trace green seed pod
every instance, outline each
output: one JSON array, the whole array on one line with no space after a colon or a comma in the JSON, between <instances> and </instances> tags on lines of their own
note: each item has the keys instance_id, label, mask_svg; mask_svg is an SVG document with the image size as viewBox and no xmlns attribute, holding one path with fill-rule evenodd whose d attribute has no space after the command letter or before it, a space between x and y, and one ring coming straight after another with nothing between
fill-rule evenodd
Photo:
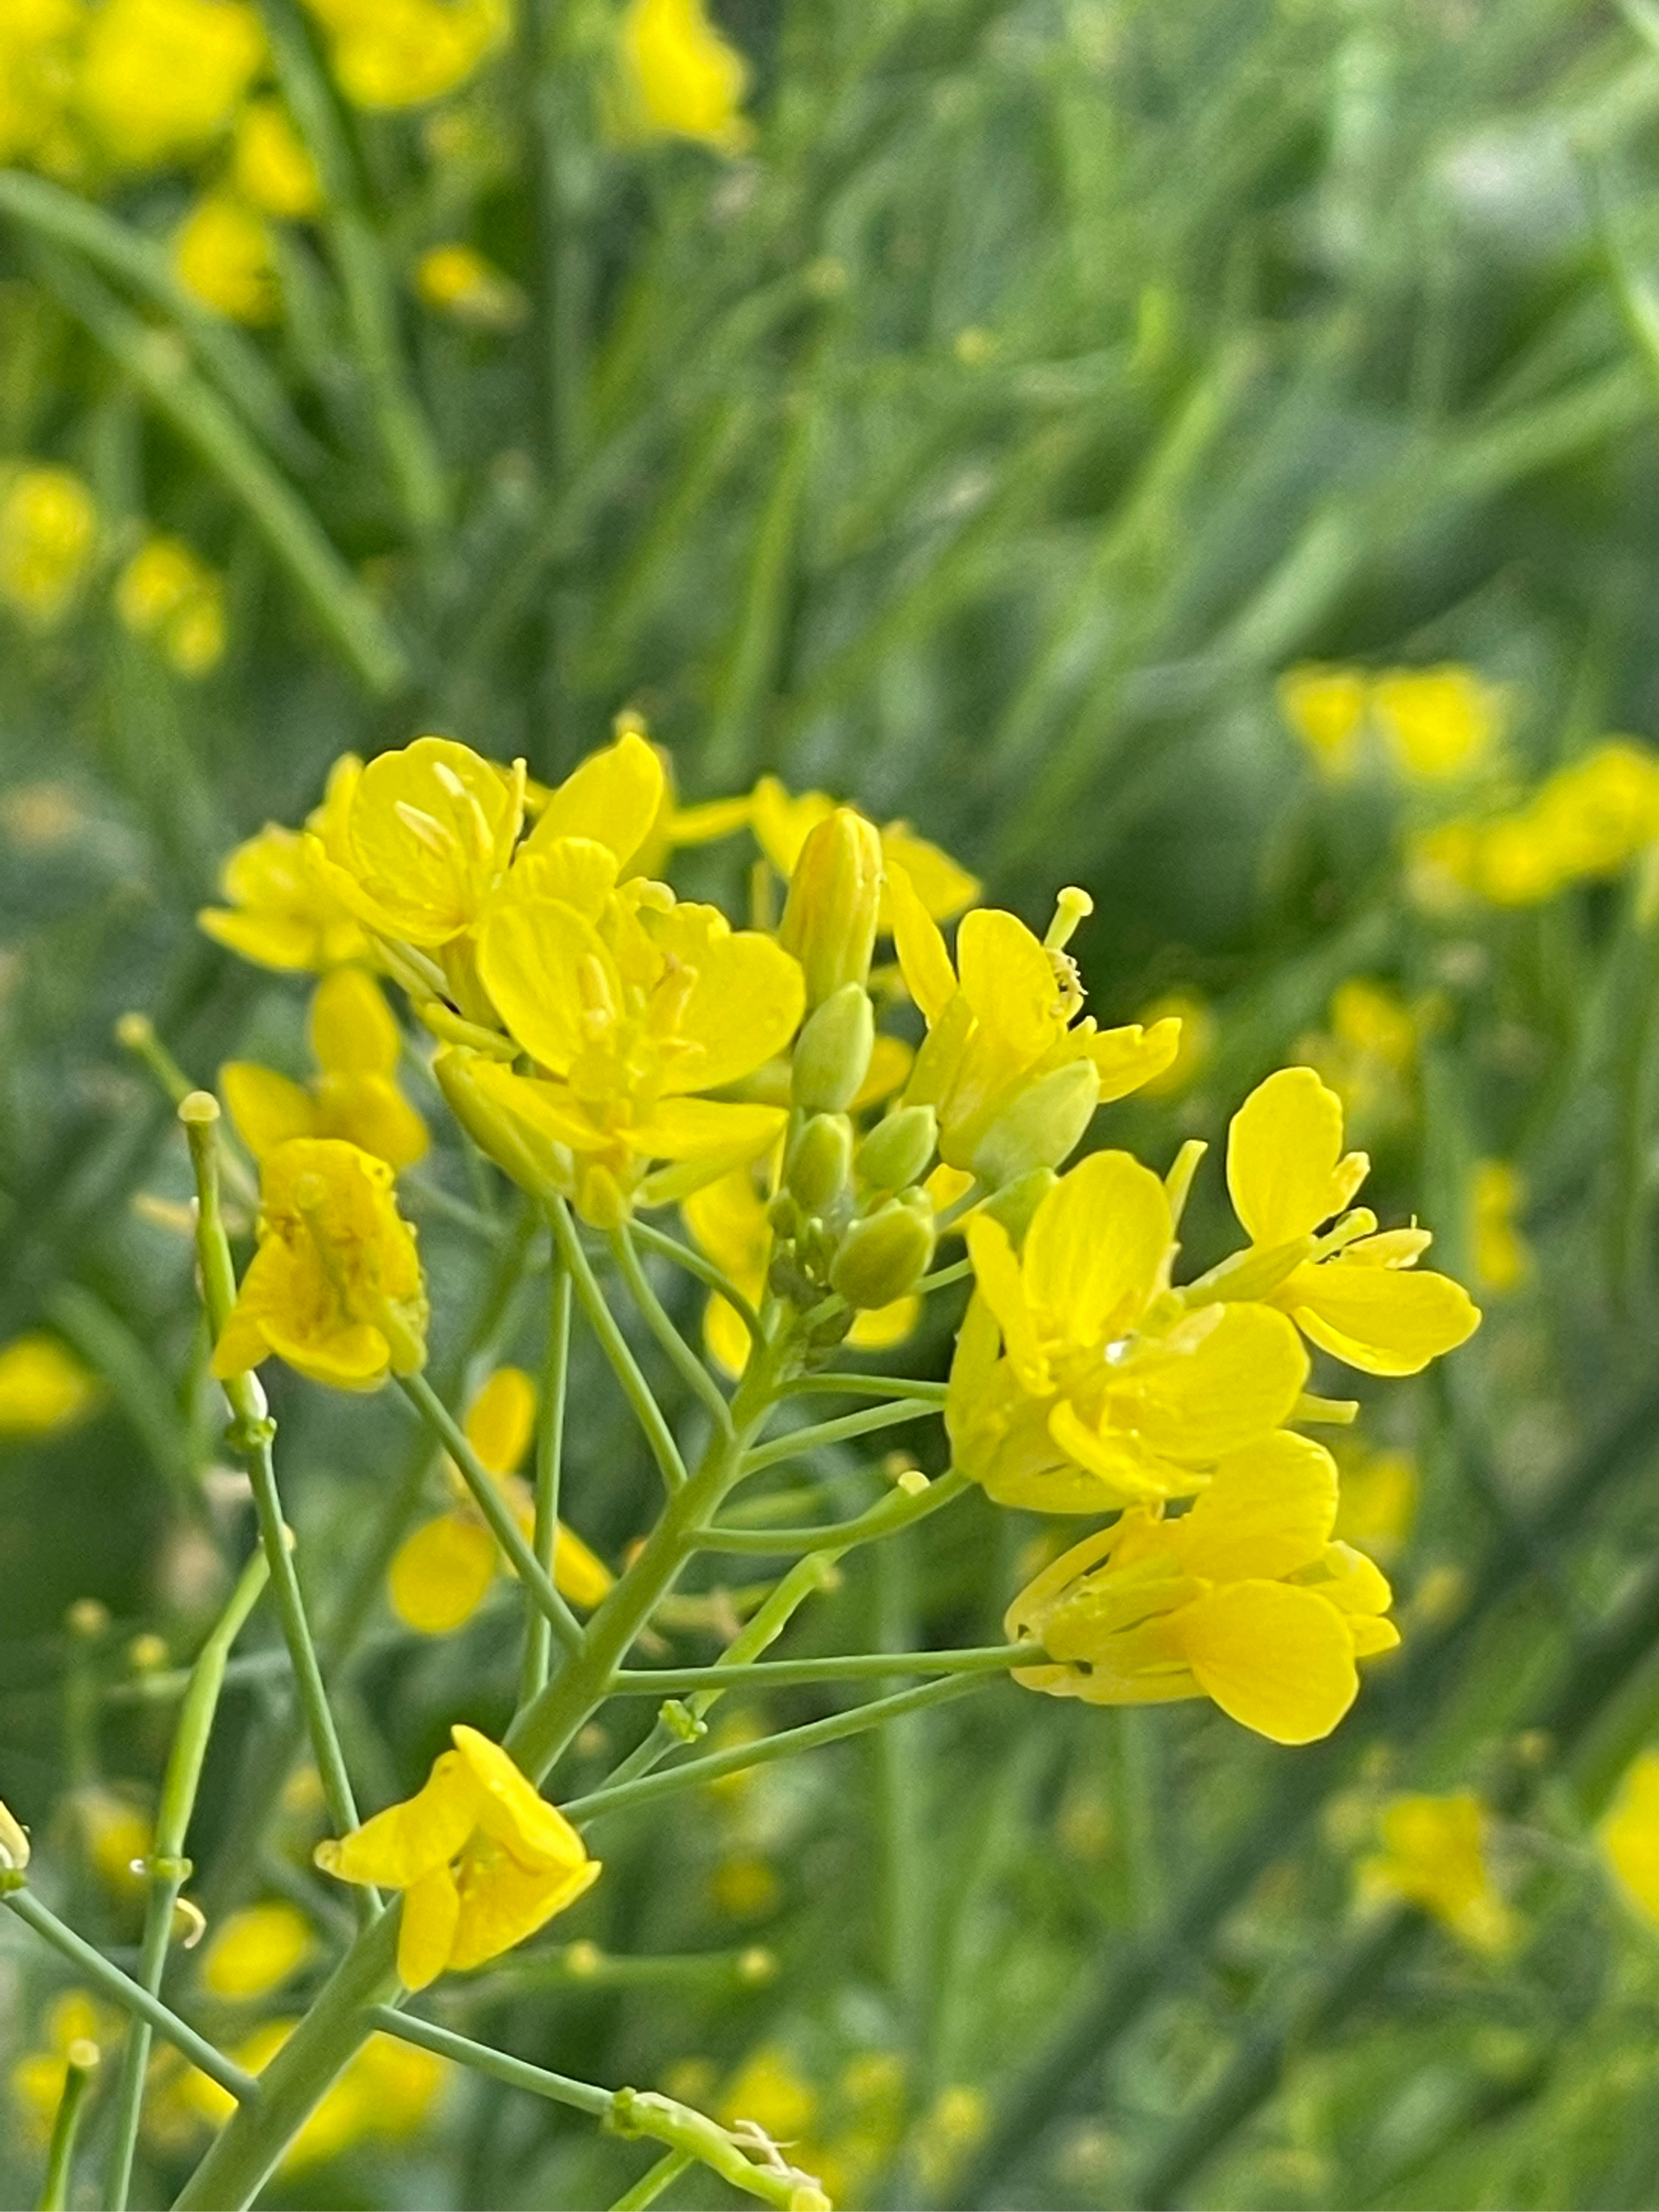
<instances>
[{"instance_id":1,"label":"green seed pod","mask_svg":"<svg viewBox=\"0 0 1659 2212\"><path fill-rule=\"evenodd\" d=\"M890 1304L908 1291L926 1269L933 1254L935 1235L932 1206L923 1194L914 1193L889 1200L848 1230L830 1270L830 1286L857 1309L876 1309Z\"/></svg>"},{"instance_id":2,"label":"green seed pod","mask_svg":"<svg viewBox=\"0 0 1659 2212\"><path fill-rule=\"evenodd\" d=\"M1098 1078L1092 1061L1083 1057L1054 1068L1030 1086L992 1125L975 1148L971 1164L976 1177L994 1188L1000 1188L1040 1167L1057 1168L1080 1141L1098 1104Z\"/></svg>"},{"instance_id":3,"label":"green seed pod","mask_svg":"<svg viewBox=\"0 0 1659 2212\"><path fill-rule=\"evenodd\" d=\"M851 1122L844 1114L821 1113L812 1115L799 1131L789 1150L785 1179L791 1195L807 1215L823 1215L849 1185L853 1161L854 1133Z\"/></svg>"},{"instance_id":4,"label":"green seed pod","mask_svg":"<svg viewBox=\"0 0 1659 2212\"><path fill-rule=\"evenodd\" d=\"M935 1150L938 1133L937 1115L930 1105L915 1105L896 1109L866 1135L858 1151L857 1167L860 1179L869 1188L896 1192L919 1182L927 1172Z\"/></svg>"},{"instance_id":5,"label":"green seed pod","mask_svg":"<svg viewBox=\"0 0 1659 2212\"><path fill-rule=\"evenodd\" d=\"M851 1105L867 1074L874 1042L874 1013L870 1000L862 982L848 981L829 996L808 1018L795 1045L792 1069L792 1095L794 1104L806 1113L842 1113Z\"/></svg>"}]
</instances>

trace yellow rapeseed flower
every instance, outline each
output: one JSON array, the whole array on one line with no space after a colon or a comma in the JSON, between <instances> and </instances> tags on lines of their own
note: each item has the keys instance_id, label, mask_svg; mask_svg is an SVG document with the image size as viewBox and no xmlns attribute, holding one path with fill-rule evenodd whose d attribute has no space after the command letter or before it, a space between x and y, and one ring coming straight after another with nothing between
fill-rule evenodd
<instances>
[{"instance_id":1,"label":"yellow rapeseed flower","mask_svg":"<svg viewBox=\"0 0 1659 2212\"><path fill-rule=\"evenodd\" d=\"M73 1426L93 1411L101 1397L101 1386L82 1362L56 1338L43 1332L30 1331L0 1346L0 1438L26 1438L44 1436Z\"/></svg>"},{"instance_id":2,"label":"yellow rapeseed flower","mask_svg":"<svg viewBox=\"0 0 1659 2212\"><path fill-rule=\"evenodd\" d=\"M255 1062L231 1062L220 1070L220 1088L236 1128L255 1158L263 1162L280 1146L296 1137L343 1138L398 1170L422 1157L429 1144L426 1124L397 1085L397 1071L402 1050L402 1036L376 981L361 967L342 966L325 975L313 994L309 1023L310 1046L319 1072L307 1088Z\"/></svg>"},{"instance_id":3,"label":"yellow rapeseed flower","mask_svg":"<svg viewBox=\"0 0 1659 2212\"><path fill-rule=\"evenodd\" d=\"M1113 1705L1208 1697L1237 1722L1280 1743L1302 1744L1330 1734L1358 1694L1357 1659L1394 1647L1399 1636L1385 1616L1392 1598L1386 1580L1365 1556L1331 1539L1337 1506L1337 1477L1329 1454L1312 1441L1282 1431L1224 1459L1190 1510L1171 1520L1157 1506L1135 1506L1047 1567L1010 1607L1004 1626L1012 1638L1032 1638L1044 1648L1045 1663L1013 1670L1015 1681L1052 1694Z\"/></svg>"},{"instance_id":4,"label":"yellow rapeseed flower","mask_svg":"<svg viewBox=\"0 0 1659 2212\"><path fill-rule=\"evenodd\" d=\"M228 906L200 910L198 922L209 935L249 961L279 969L320 971L368 957L371 948L362 924L319 876L306 832L269 824L232 852L221 870L220 889ZM308 817L307 830L325 840L336 834L333 819L344 812L362 771L360 762L349 754L337 761L331 773L325 800Z\"/></svg>"},{"instance_id":5,"label":"yellow rapeseed flower","mask_svg":"<svg viewBox=\"0 0 1659 2212\"><path fill-rule=\"evenodd\" d=\"M978 1287L958 1339L945 1416L957 1464L999 1503L1052 1512L1097 1512L1135 1500L1188 1496L1201 1489L1216 1464L1261 1438L1291 1417L1309 1372L1307 1357L1286 1317L1257 1304L1188 1309L1166 1294L1174 1243L1170 1202L1160 1179L1125 1152L1093 1154L1054 1184L1036 1209L1018 1255L1001 1223L983 1215L969 1217L967 1236Z\"/></svg>"},{"instance_id":6,"label":"yellow rapeseed flower","mask_svg":"<svg viewBox=\"0 0 1659 2212\"><path fill-rule=\"evenodd\" d=\"M87 18L83 0L9 0L0 12L0 163L29 166L58 176L71 175L78 165L79 153L73 126L73 106L78 47Z\"/></svg>"},{"instance_id":7,"label":"yellow rapeseed flower","mask_svg":"<svg viewBox=\"0 0 1659 2212\"><path fill-rule=\"evenodd\" d=\"M184 286L204 304L232 319L258 326L275 320L280 310L280 294L269 228L262 214L233 193L216 189L201 196L188 210L173 237L171 252L174 271Z\"/></svg>"},{"instance_id":8,"label":"yellow rapeseed flower","mask_svg":"<svg viewBox=\"0 0 1659 2212\"><path fill-rule=\"evenodd\" d=\"M513 22L509 0L305 0L329 35L332 71L349 100L365 109L394 109L425 104L450 92L471 76L483 60L507 40Z\"/></svg>"},{"instance_id":9,"label":"yellow rapeseed flower","mask_svg":"<svg viewBox=\"0 0 1659 2212\"><path fill-rule=\"evenodd\" d=\"M211 1996L228 2002L247 2002L264 1998L289 1980L313 1954L315 1945L309 1921L295 1905L279 1899L245 1907L229 1914L212 1935L203 1954L200 1972L203 1986Z\"/></svg>"},{"instance_id":10,"label":"yellow rapeseed flower","mask_svg":"<svg viewBox=\"0 0 1659 2212\"><path fill-rule=\"evenodd\" d=\"M408 1626L424 1635L448 1634L472 1617L502 1564L495 1540L471 1503L428 1521L407 1537L390 1569L389 1594L393 1610ZM526 1484L515 1478L533 1439L537 1406L536 1383L523 1370L510 1366L499 1369L487 1381L467 1412L464 1431L480 1463L495 1477L527 1538L534 1528L534 1504ZM556 1586L569 1601L587 1609L599 1604L613 1584L611 1571L562 1521L556 1532L553 1573Z\"/></svg>"},{"instance_id":11,"label":"yellow rapeseed flower","mask_svg":"<svg viewBox=\"0 0 1659 2212\"><path fill-rule=\"evenodd\" d=\"M589 1858L580 1836L558 1810L542 1798L505 1751L471 1727L457 1723L451 1731L454 1748L440 1755L418 1795L378 1814L344 1838L319 1844L316 1863L342 1881L392 1887L404 1892L398 1952L398 1972L410 1990L424 1988L446 1971L474 1967L514 1947L576 1901L600 1875L600 1863Z\"/></svg>"},{"instance_id":12,"label":"yellow rapeseed flower","mask_svg":"<svg viewBox=\"0 0 1659 2212\"><path fill-rule=\"evenodd\" d=\"M60 622L70 611L96 556L99 530L97 510L89 489L76 474L56 466L27 466L0 480L0 602L42 629Z\"/></svg>"},{"instance_id":13,"label":"yellow rapeseed flower","mask_svg":"<svg viewBox=\"0 0 1659 2212\"><path fill-rule=\"evenodd\" d=\"M300 221L320 212L324 196L318 171L285 106L275 98L251 100L240 111L235 126L233 171L235 186L246 204L272 216Z\"/></svg>"},{"instance_id":14,"label":"yellow rapeseed flower","mask_svg":"<svg viewBox=\"0 0 1659 2212\"><path fill-rule=\"evenodd\" d=\"M116 582L115 602L118 619L135 635L155 637L167 659L180 673L191 678L205 674L222 659L226 641L222 584L180 538L151 534L129 559Z\"/></svg>"},{"instance_id":15,"label":"yellow rapeseed flower","mask_svg":"<svg viewBox=\"0 0 1659 2212\"><path fill-rule=\"evenodd\" d=\"M1046 940L1039 940L1013 915L994 909L974 908L959 923L954 965L939 929L902 867L887 872L895 941L905 983L927 1024L928 1036L917 1057L905 1095L906 1103L932 1105L939 1117L939 1152L946 1164L1000 1182L1006 1169L998 1131L1040 1085L1059 1092L1056 1126L1069 1129L1069 1141L1042 1164L1057 1165L1079 1139L1096 1104L1121 1098L1170 1066L1178 1047L1180 1025L1174 1018L1098 1031L1091 1016L1080 1018L1085 992L1064 945L1089 902L1078 894L1066 896ZM1076 1079L1086 1068L1097 1078L1092 1097Z\"/></svg>"},{"instance_id":16,"label":"yellow rapeseed flower","mask_svg":"<svg viewBox=\"0 0 1659 2212\"><path fill-rule=\"evenodd\" d=\"M708 15L703 0L629 0L620 27L622 74L619 121L626 136L675 136L698 141L730 155L743 151L752 142L753 126L741 109L750 75L744 57L724 39Z\"/></svg>"},{"instance_id":17,"label":"yellow rapeseed flower","mask_svg":"<svg viewBox=\"0 0 1659 2212\"><path fill-rule=\"evenodd\" d=\"M1531 1249L1517 1223L1527 1196L1524 1182L1510 1162L1489 1158L1475 1162L1470 1181L1471 1242L1474 1276L1481 1287L1493 1296L1506 1296L1521 1287L1530 1277L1533 1263Z\"/></svg>"},{"instance_id":18,"label":"yellow rapeseed flower","mask_svg":"<svg viewBox=\"0 0 1659 2212\"><path fill-rule=\"evenodd\" d=\"M1363 672L1350 668L1306 665L1291 669L1279 681L1277 698L1285 720L1323 774L1334 779L1346 777L1358 767L1368 706L1368 682Z\"/></svg>"},{"instance_id":19,"label":"yellow rapeseed flower","mask_svg":"<svg viewBox=\"0 0 1659 2212\"><path fill-rule=\"evenodd\" d=\"M1410 1536L1415 1516L1419 1487L1417 1462L1410 1452L1397 1449L1374 1449L1352 1435L1340 1441L1334 1450L1340 1477L1340 1496L1335 1533L1339 1539L1363 1547L1387 1564L1403 1549Z\"/></svg>"},{"instance_id":20,"label":"yellow rapeseed flower","mask_svg":"<svg viewBox=\"0 0 1659 2212\"><path fill-rule=\"evenodd\" d=\"M1450 665L1420 670L1401 670L1386 672L1373 684L1370 708L1398 770L1410 781L1433 782L1462 778L1492 758L1502 730L1502 694L1466 667Z\"/></svg>"},{"instance_id":21,"label":"yellow rapeseed flower","mask_svg":"<svg viewBox=\"0 0 1659 2212\"><path fill-rule=\"evenodd\" d=\"M453 242L431 247L420 257L416 267L416 288L422 301L428 306L460 323L480 330L510 331L521 325L528 312L528 301L521 288L503 271L467 244Z\"/></svg>"},{"instance_id":22,"label":"yellow rapeseed flower","mask_svg":"<svg viewBox=\"0 0 1659 2212\"><path fill-rule=\"evenodd\" d=\"M1630 1764L1598 1831L1598 1839L1624 1894L1650 1923L1659 1926L1659 1750L1645 1747Z\"/></svg>"},{"instance_id":23,"label":"yellow rapeseed flower","mask_svg":"<svg viewBox=\"0 0 1659 2212\"><path fill-rule=\"evenodd\" d=\"M1480 1315L1459 1284L1414 1265L1431 1241L1430 1232L1415 1227L1378 1233L1374 1214L1348 1206L1370 1165L1364 1152L1343 1152L1342 1103L1310 1067L1281 1069L1257 1087L1234 1116L1228 1133L1227 1177L1235 1210L1258 1253L1291 1255L1301 1240L1312 1240L1307 1254L1263 1295L1291 1316L1314 1344L1369 1373L1409 1375L1465 1340L1479 1325Z\"/></svg>"},{"instance_id":24,"label":"yellow rapeseed flower","mask_svg":"<svg viewBox=\"0 0 1659 2212\"><path fill-rule=\"evenodd\" d=\"M276 2170L288 2175L331 2160L361 2142L403 2141L416 2134L427 2120L444 2085L448 2062L378 2031L357 2051L288 2145ZM146 2116L169 2130L179 2123L222 2126L235 2107L227 2091L191 2067L173 2071L163 2060L159 2097L153 2084ZM298 2025L292 2018L265 2021L230 2054L245 2070L256 2075L269 2065Z\"/></svg>"},{"instance_id":25,"label":"yellow rapeseed flower","mask_svg":"<svg viewBox=\"0 0 1659 2212\"><path fill-rule=\"evenodd\" d=\"M88 19L77 85L80 112L107 155L125 165L152 166L199 151L229 128L240 102L265 58L265 42L256 10L242 0L100 0Z\"/></svg>"},{"instance_id":26,"label":"yellow rapeseed flower","mask_svg":"<svg viewBox=\"0 0 1659 2212\"><path fill-rule=\"evenodd\" d=\"M1573 883L1614 876L1659 839L1659 754L1632 739L1610 738L1550 775L1522 806L1484 819L1455 819L1421 834L1410 848L1408 861L1414 892L1429 907L1446 907L1469 896L1504 908L1546 902Z\"/></svg>"},{"instance_id":27,"label":"yellow rapeseed flower","mask_svg":"<svg viewBox=\"0 0 1659 2212\"><path fill-rule=\"evenodd\" d=\"M1404 1898L1440 1921L1458 1940L1474 1949L1495 1956L1512 1948L1518 1932L1514 1916L1493 1881L1489 1863L1489 1821L1475 1793L1466 1790L1444 1796L1407 1796L1393 1800L1383 1810L1381 1824L1383 1852L1361 1863L1362 1891Z\"/></svg>"},{"instance_id":28,"label":"yellow rapeseed flower","mask_svg":"<svg viewBox=\"0 0 1659 2212\"><path fill-rule=\"evenodd\" d=\"M214 1354L213 1372L223 1378L247 1371L273 1353L313 1380L342 1389L375 1389L392 1374L411 1374L424 1364L428 1304L413 1231L397 1212L389 1165L341 1139L298 1138L279 1146L263 1161L258 1246Z\"/></svg>"},{"instance_id":29,"label":"yellow rapeseed flower","mask_svg":"<svg viewBox=\"0 0 1659 2212\"><path fill-rule=\"evenodd\" d=\"M939 847L915 834L908 822L897 819L880 828L884 872L902 871L932 920L941 923L951 920L979 898L981 882ZM775 776L761 776L748 800L749 817L757 841L773 867L786 881L793 878L803 848L811 833L836 811L837 802L817 789L792 796ZM884 928L892 929L890 906L884 895L882 921Z\"/></svg>"},{"instance_id":30,"label":"yellow rapeseed flower","mask_svg":"<svg viewBox=\"0 0 1659 2212\"><path fill-rule=\"evenodd\" d=\"M124 2029L120 2015L80 1988L71 1988L54 1997L44 2021L43 2047L27 2051L11 2067L8 2083L13 2099L21 2109L30 2136L40 2145L47 2142L62 2099L71 2056L83 2064L87 2050L94 2055L118 2041Z\"/></svg>"}]
</instances>

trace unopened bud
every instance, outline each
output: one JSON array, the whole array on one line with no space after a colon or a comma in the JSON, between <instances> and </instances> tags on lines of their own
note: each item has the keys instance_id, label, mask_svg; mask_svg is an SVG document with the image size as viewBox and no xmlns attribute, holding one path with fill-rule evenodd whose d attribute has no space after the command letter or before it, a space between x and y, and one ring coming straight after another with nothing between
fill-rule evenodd
<instances>
[{"instance_id":1,"label":"unopened bud","mask_svg":"<svg viewBox=\"0 0 1659 2212\"><path fill-rule=\"evenodd\" d=\"M917 1105L896 1109L867 1134L859 1150L857 1164L860 1177L868 1188L896 1192L921 1182L930 1165L937 1143L938 1118L932 1106Z\"/></svg>"},{"instance_id":2,"label":"unopened bud","mask_svg":"<svg viewBox=\"0 0 1659 2212\"><path fill-rule=\"evenodd\" d=\"M809 1006L820 1006L844 984L866 982L875 940L883 877L881 840L874 825L849 808L838 808L809 834L797 859L779 932L779 942L800 962L805 976Z\"/></svg>"},{"instance_id":3,"label":"unopened bud","mask_svg":"<svg viewBox=\"0 0 1659 2212\"><path fill-rule=\"evenodd\" d=\"M433 1070L451 1109L473 1141L518 1185L540 1199L572 1194L574 1183L574 1160L568 1148L535 1128L524 1115L511 1112L491 1087L504 1077L515 1080L499 1061L458 1047L439 1052Z\"/></svg>"},{"instance_id":4,"label":"unopened bud","mask_svg":"<svg viewBox=\"0 0 1659 2212\"><path fill-rule=\"evenodd\" d=\"M30 1844L27 1832L5 1804L0 1801L0 1871L20 1872L27 1867L30 1857Z\"/></svg>"},{"instance_id":5,"label":"unopened bud","mask_svg":"<svg viewBox=\"0 0 1659 2212\"><path fill-rule=\"evenodd\" d=\"M1021 1243L1038 1205L1059 1179L1052 1168L1039 1167L1006 1185L985 1201L981 1210L999 1222L1017 1246Z\"/></svg>"},{"instance_id":6,"label":"unopened bud","mask_svg":"<svg viewBox=\"0 0 1659 2212\"><path fill-rule=\"evenodd\" d=\"M854 1142L852 1125L844 1114L818 1113L805 1122L791 1146L786 1168L786 1181L791 1194L807 1214L823 1216L848 1187L852 1167Z\"/></svg>"},{"instance_id":7,"label":"unopened bud","mask_svg":"<svg viewBox=\"0 0 1659 2212\"><path fill-rule=\"evenodd\" d=\"M806 1113L843 1112L851 1106L867 1075L874 1043L874 1015L869 995L860 981L849 981L833 992L810 1016L799 1036L793 1055L791 1083L793 1102Z\"/></svg>"},{"instance_id":8,"label":"unopened bud","mask_svg":"<svg viewBox=\"0 0 1659 2212\"><path fill-rule=\"evenodd\" d=\"M933 1254L935 1235L932 1206L921 1194L912 1194L889 1200L847 1231L832 1264L830 1279L832 1288L856 1309L872 1310L891 1304L909 1290L926 1268Z\"/></svg>"},{"instance_id":9,"label":"unopened bud","mask_svg":"<svg viewBox=\"0 0 1659 2212\"><path fill-rule=\"evenodd\" d=\"M1098 1077L1091 1060L1081 1057L1051 1070L1024 1091L988 1129L975 1152L971 1164L975 1176L994 1189L1011 1183L1038 1167L1058 1168L1080 1141L1098 1104Z\"/></svg>"}]
</instances>

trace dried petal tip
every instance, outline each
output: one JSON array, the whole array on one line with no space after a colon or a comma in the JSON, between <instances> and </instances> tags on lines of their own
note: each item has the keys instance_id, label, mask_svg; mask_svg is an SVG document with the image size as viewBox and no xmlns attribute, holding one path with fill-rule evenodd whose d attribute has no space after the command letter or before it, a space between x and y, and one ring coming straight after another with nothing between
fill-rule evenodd
<instances>
[{"instance_id":1,"label":"dried petal tip","mask_svg":"<svg viewBox=\"0 0 1659 2212\"><path fill-rule=\"evenodd\" d=\"M191 1091L180 1103L177 1110L179 1119L187 1126L211 1126L220 1119L221 1109L217 1101L210 1093L201 1090Z\"/></svg>"}]
</instances>

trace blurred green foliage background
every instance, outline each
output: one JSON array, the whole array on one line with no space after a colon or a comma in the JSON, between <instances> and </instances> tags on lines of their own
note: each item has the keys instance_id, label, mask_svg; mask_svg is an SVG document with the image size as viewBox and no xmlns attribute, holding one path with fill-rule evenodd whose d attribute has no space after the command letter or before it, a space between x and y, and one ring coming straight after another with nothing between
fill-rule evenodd
<instances>
[{"instance_id":1,"label":"blurred green foliage background","mask_svg":"<svg viewBox=\"0 0 1659 2212\"><path fill-rule=\"evenodd\" d=\"M1382 1212L1431 1223L1441 1265L1470 1278L1476 1162L1515 1164L1530 1267L1441 1375L1394 1387L1373 1442L1413 1455L1421 1503L1394 1565L1407 1642L1328 1745L1278 1751L1198 1707L1107 1715L1002 1691L606 1838L607 1879L529 1972L461 1990L448 2016L550 2066L730 2101L738 2081L845 2176L848 2203L1641 2207L1659 2192L1659 1938L1613 1891L1592 1829L1622 1765L1659 1721L1656 919L1639 870L1529 906L1426 913L1407 896L1400 849L1426 802L1382 773L1322 781L1280 715L1274 678L1301 659L1469 666L1504 693L1504 776L1516 791L1610 730L1659 738L1659 11L1645 0L729 0L719 20L752 64L748 150L617 139L605 123L617 20L603 0L523 0L514 43L434 106L375 114L341 100L300 13L264 0L283 88L323 157L328 209L282 235L283 319L239 333L179 302L158 251L191 187L167 167L83 195L109 228L78 236L39 177L0 177L0 458L72 467L97 499L104 565L65 621L0 627L0 1334L55 1329L102 1378L102 1410L62 1437L0 1446L0 1778L64 1880L63 1910L117 1951L135 1939L132 1900L99 1873L76 1802L154 1788L169 1709L135 1692L131 1638L153 1632L187 1655L220 1593L214 1551L182 1504L217 1449L186 1247L157 1212L187 1184L167 1102L112 1034L138 1007L196 1081L238 1054L300 1067L303 994L209 945L193 921L233 842L314 804L329 760L437 730L555 776L639 708L695 799L776 774L914 821L1039 927L1060 882L1097 901L1075 946L1100 1015L1126 1020L1173 991L1204 1002L1215 1042L1184 1091L1110 1109L1098 1128L1159 1166L1328 1024L1333 992L1361 976L1415 1014L1371 1127ZM514 1668L511 1606L418 1649L380 1602L386 1500L425 1466L401 1407L332 1399L278 1376L286 1483L341 1668L349 1747L374 1799L408 1789L457 1711L499 1726ZM610 2202L641 2156L504 2088L453 2081L425 2128L279 2177L272 2203L460 2206ZM851 1570L796 1640L993 1641L1032 1525L974 1503ZM1389 1793L1466 1789L1487 1801L1517 1941L1486 1957L1407 1907L1360 1909L1355 1877ZM450 1383L536 1341L534 1297L494 1297L510 1212L447 1158L412 1188ZM225 1708L193 1848L208 1912L307 1881L257 1836L284 1729L276 1677L252 1664ZM182 535L226 580L224 659L187 679L112 614L107 580L143 524ZM619 1401L584 1346L565 1495L576 1525L613 1560L645 1523L652 1477ZM446 238L471 240L523 291L515 327L470 330L416 301L413 257ZM41 2049L58 1970L15 1928L0 1936L9 2057ZM0 2131L0 2199L32 2203L40 2155L22 2104ZM1197 1265L1221 1249L1214 1156L1188 1237ZM165 2202L190 2147L149 2142L139 2202ZM838 1477L849 1505L878 1487L854 1453Z\"/></svg>"}]
</instances>

